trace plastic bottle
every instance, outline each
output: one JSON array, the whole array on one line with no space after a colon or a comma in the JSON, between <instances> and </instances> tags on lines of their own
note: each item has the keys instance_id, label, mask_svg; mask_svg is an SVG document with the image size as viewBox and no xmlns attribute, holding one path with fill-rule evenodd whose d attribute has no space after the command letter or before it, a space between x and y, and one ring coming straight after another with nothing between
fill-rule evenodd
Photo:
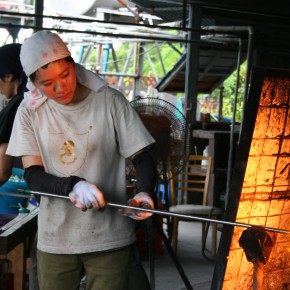
<instances>
[{"instance_id":1,"label":"plastic bottle","mask_svg":"<svg viewBox=\"0 0 290 290\"><path fill-rule=\"evenodd\" d=\"M30 210L26 208L25 208L20 204L22 203L17 204L19 205L19 214L25 214L30 213Z\"/></svg>"},{"instance_id":2,"label":"plastic bottle","mask_svg":"<svg viewBox=\"0 0 290 290\"><path fill-rule=\"evenodd\" d=\"M210 113L205 113L203 114L202 123L202 129L204 130L208 130L210 126Z\"/></svg>"},{"instance_id":3,"label":"plastic bottle","mask_svg":"<svg viewBox=\"0 0 290 290\"><path fill-rule=\"evenodd\" d=\"M203 151L203 156L209 156L209 152L208 147L207 145ZM206 160L202 160L201 164L203 165L207 165L208 163L208 161Z\"/></svg>"}]
</instances>

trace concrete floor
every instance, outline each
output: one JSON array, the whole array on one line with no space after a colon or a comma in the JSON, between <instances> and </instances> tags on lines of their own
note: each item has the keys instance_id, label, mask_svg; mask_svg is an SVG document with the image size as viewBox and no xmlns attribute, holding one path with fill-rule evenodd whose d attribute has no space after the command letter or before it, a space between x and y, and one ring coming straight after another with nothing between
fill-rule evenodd
<instances>
[{"instance_id":1,"label":"concrete floor","mask_svg":"<svg viewBox=\"0 0 290 290\"><path fill-rule=\"evenodd\" d=\"M201 223L197 222L179 222L179 238L177 258L181 267L181 272L183 272L188 284L192 287L193 290L210 290L214 267L214 262L207 259L202 255L201 248ZM187 290L186 284L182 278L169 253L164 243L162 243L160 252L158 249L158 255L154 256L152 269L149 258L142 258L142 264L150 281L151 286L151 290ZM205 251L206 257L212 259L211 252L209 249L211 249L211 229L210 227L207 242L207 250ZM85 290L85 277L80 286L80 290ZM164 232L166 235L166 226L164 222ZM218 242L220 237L220 232L218 232Z\"/></svg>"},{"instance_id":2,"label":"concrete floor","mask_svg":"<svg viewBox=\"0 0 290 290\"><path fill-rule=\"evenodd\" d=\"M193 289L196 290L210 290L211 282L214 269L214 262L208 260L202 255L201 248L201 223L180 222L179 229L179 240L177 258L182 268L184 273ZM155 278L151 280L152 290L183 290L187 289L186 286L173 262L172 258L169 254L167 249L163 243L162 246L162 253L154 258L154 274ZM150 276L150 264L149 259L141 261L144 267L149 278ZM210 228L207 241L207 249L211 249L211 228ZM207 257L212 258L210 250L206 250L205 254ZM218 232L218 242L220 237L220 232Z\"/></svg>"}]
</instances>

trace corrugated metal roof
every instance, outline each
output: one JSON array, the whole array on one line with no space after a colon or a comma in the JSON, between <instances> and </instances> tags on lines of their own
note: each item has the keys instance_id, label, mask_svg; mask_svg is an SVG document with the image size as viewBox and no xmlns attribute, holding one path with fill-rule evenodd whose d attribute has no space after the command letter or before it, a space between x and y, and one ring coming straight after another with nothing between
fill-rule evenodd
<instances>
[{"instance_id":1,"label":"corrugated metal roof","mask_svg":"<svg viewBox=\"0 0 290 290\"><path fill-rule=\"evenodd\" d=\"M173 21L182 20L182 15L183 7L182 3L178 3L177 1L156 1L138 0L130 1L130 2L134 3L136 6L143 10L144 10L149 13L157 16L165 20L170 22Z\"/></svg>"},{"instance_id":2,"label":"corrugated metal roof","mask_svg":"<svg viewBox=\"0 0 290 290\"><path fill-rule=\"evenodd\" d=\"M237 68L238 45L226 41L226 45L220 46L215 44L205 43L200 43L199 64L199 69L198 83L197 85L199 93L211 93L216 88L221 85L226 78ZM133 2L136 4L138 8L155 15L161 18L165 21L179 21L183 23L183 19L187 16L183 9L183 1L162 1L134 0ZM180 60L175 65L159 82L156 88L160 91L183 92L185 88L186 54L181 56ZM214 26L216 20L207 16L202 19L202 26ZM245 60L246 54L243 50L242 60ZM221 35L221 41L224 36ZM224 35L227 37L228 33Z\"/></svg>"},{"instance_id":3,"label":"corrugated metal roof","mask_svg":"<svg viewBox=\"0 0 290 290\"><path fill-rule=\"evenodd\" d=\"M244 34L240 31L233 29L231 35L240 38L243 43L242 57L242 61L246 59L246 53L249 34L246 30L249 27L253 28L254 40L255 47L262 47L269 50L280 50L286 48L285 54L289 55L290 43L289 35L290 23L290 2L285 0L276 0L274 6L271 1L265 1L261 4L257 4L256 1L247 0L241 1L217 0L165 0L161 1L157 0L129 0L133 3L141 10L155 15L161 18L166 22L179 21L184 25L187 15L189 6L184 10L184 3L198 5L202 6L202 12L201 29L208 26L223 27L245 27ZM237 46L230 44L222 47L211 45L200 45L199 62L199 70L198 91L208 93L220 85L236 68L238 51ZM184 91L185 65L185 56L182 56L178 63L173 68L158 84L158 89L165 91Z\"/></svg>"},{"instance_id":4,"label":"corrugated metal roof","mask_svg":"<svg viewBox=\"0 0 290 290\"><path fill-rule=\"evenodd\" d=\"M210 94L214 89L220 86L223 82L237 67L237 59L238 51L216 51L208 49L203 49L200 51L199 70L198 82L197 84L199 93L206 93ZM184 54L170 71L160 80L156 86L159 91L184 92L185 87L186 54ZM246 57L245 52L242 57L242 61L244 61Z\"/></svg>"}]
</instances>

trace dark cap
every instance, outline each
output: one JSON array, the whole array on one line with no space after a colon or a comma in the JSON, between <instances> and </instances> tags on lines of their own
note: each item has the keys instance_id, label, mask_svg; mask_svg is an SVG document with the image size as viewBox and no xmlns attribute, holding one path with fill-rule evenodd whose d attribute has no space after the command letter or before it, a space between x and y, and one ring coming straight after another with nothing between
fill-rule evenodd
<instances>
[{"instance_id":1,"label":"dark cap","mask_svg":"<svg viewBox=\"0 0 290 290\"><path fill-rule=\"evenodd\" d=\"M0 47L0 75L5 74L12 73L21 73L23 70L20 60L20 54L21 44L15 43L11 43L13 44L7 44Z\"/></svg>"}]
</instances>

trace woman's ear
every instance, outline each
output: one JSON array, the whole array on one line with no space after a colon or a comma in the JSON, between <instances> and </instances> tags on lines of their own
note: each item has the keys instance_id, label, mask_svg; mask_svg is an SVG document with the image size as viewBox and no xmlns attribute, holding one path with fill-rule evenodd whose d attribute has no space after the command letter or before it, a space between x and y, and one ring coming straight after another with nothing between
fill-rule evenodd
<instances>
[{"instance_id":1,"label":"woman's ear","mask_svg":"<svg viewBox=\"0 0 290 290\"><path fill-rule=\"evenodd\" d=\"M3 80L6 82L12 82L13 80L13 74L9 73L11 74L5 74Z\"/></svg>"}]
</instances>

